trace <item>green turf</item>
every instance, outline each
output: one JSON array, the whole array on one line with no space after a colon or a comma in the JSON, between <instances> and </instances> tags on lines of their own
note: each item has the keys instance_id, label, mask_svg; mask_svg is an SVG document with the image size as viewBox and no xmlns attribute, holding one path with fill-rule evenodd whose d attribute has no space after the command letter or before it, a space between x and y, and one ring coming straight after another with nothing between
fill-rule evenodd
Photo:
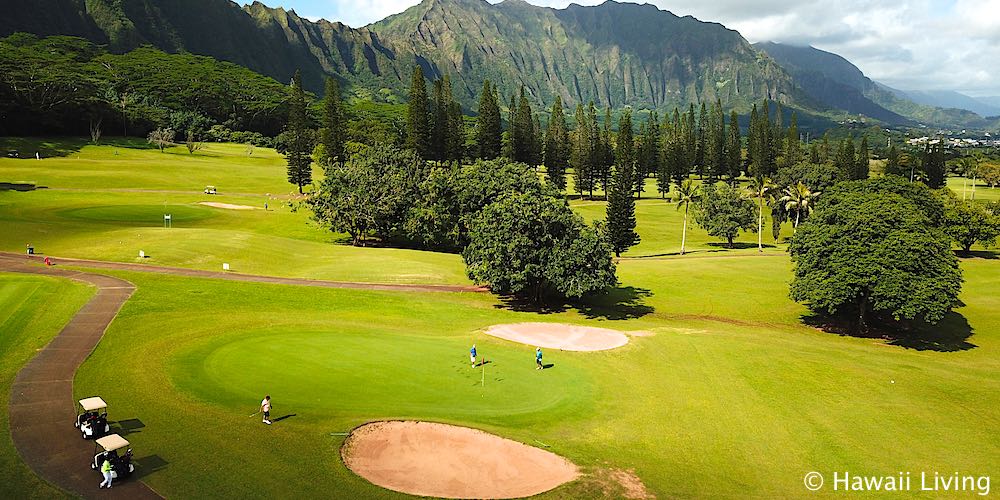
<instances>
[{"instance_id":1,"label":"green turf","mask_svg":"<svg viewBox=\"0 0 1000 500\"><path fill-rule=\"evenodd\" d=\"M810 470L889 474L899 470L947 470L997 472L1000 444L990 437L1000 430L995 411L1000 393L997 299L990 293L1000 282L995 261L975 259L962 263L969 279L959 314L970 323L974 348L958 352L919 351L814 331L799 322L804 309L785 298L790 268L785 257L634 260L622 264L622 279L651 291L641 302L654 309L641 317L602 323L616 329L650 331L621 350L599 353L547 353L554 368L540 373L531 367L531 347L489 339L474 333L492 323L534 320L587 323L602 311L574 310L543 316L498 309L488 294L402 294L258 285L127 274L140 288L76 379L78 394L99 390L105 373L134 380L134 386L102 389L116 399L128 401L118 410L146 424L135 439L140 462L167 465L146 476L152 487L175 496L235 494L315 495L334 490L353 497L389 495L351 475L338 461L339 433L373 418L420 418L474 426L531 444L538 440L592 472L601 467L633 469L657 496L799 496L802 474ZM268 428L251 416L264 392L273 395L276 416L295 415ZM574 498L596 495L602 485L591 477L556 490L548 496ZM473 340L488 358L486 387L481 389L481 372L466 366L466 351ZM206 448L212 450L212 469L187 468ZM948 321L942 327L959 336L961 321ZM204 444L195 451L181 444L192 438Z\"/></svg>"},{"instance_id":2,"label":"green turf","mask_svg":"<svg viewBox=\"0 0 1000 500\"><path fill-rule=\"evenodd\" d=\"M512 311L487 294L411 294L253 284L118 272L139 287L74 380L77 395L99 394L115 401L113 420L128 420L142 479L167 497L401 497L354 477L340 462L341 433L372 419L413 418L469 425L530 444L544 443L584 468L585 478L544 495L555 499L620 495L600 474L607 468L633 470L657 497L804 497L802 477L807 471L894 474L900 470L999 475L1000 355L1000 262L990 253L961 262L967 281L962 294L964 305L929 333L952 352L916 349L825 333L802 324L806 309L786 297L792 268L781 244L758 256L754 233L741 234L738 250L726 250L691 222L688 234L689 255L679 256L681 213L648 191L636 208L642 242L619 262L620 289L592 303L547 314ZM289 193L278 159L245 161L239 145L211 145L216 157L184 160L187 154L128 149L133 167L116 162L113 147L81 148L79 161L68 151L61 166L38 168L53 188L24 193L0 192L1 248L20 251L28 241L45 253L133 262L140 248L150 255L146 262L211 269L228 260L237 271L367 281L466 283L459 256L402 250L357 248L331 244L340 238L309 224L307 215L275 202L271 211L231 211L198 205L205 200L262 207L266 192ZM554 321L649 332L619 350L595 353L545 352L551 370L533 370L532 347L491 339L478 332L492 323ZM268 427L251 415L266 392L274 397L274 417L291 416ZM143 191L122 191L93 181L107 169ZM28 179L15 175L35 160L0 161L0 181ZM575 200L572 207L589 219L603 217L603 202ZM468 367L467 350L473 341L490 361L484 372ZM159 157L174 171L166 181L153 174ZM172 229L162 229L163 206L178 216ZM223 195L200 194L201 183L219 185ZM24 470L12 481L33 487Z\"/></svg>"},{"instance_id":3,"label":"green turf","mask_svg":"<svg viewBox=\"0 0 1000 500\"><path fill-rule=\"evenodd\" d=\"M12 383L18 370L52 339L94 292L91 287L66 280L14 273L0 273L0 416L0 492L6 498L53 498L61 493L37 478L20 459L11 439L7 411Z\"/></svg>"}]
</instances>

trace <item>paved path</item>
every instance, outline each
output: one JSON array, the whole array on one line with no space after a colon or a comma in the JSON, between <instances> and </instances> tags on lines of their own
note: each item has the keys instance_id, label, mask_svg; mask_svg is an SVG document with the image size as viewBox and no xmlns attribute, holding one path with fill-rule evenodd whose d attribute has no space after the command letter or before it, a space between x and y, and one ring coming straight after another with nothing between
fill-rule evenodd
<instances>
[{"instance_id":1,"label":"paved path","mask_svg":"<svg viewBox=\"0 0 1000 500\"><path fill-rule=\"evenodd\" d=\"M22 459L43 479L71 493L88 498L156 499L161 497L139 480L131 479L116 483L111 490L99 490L100 474L90 469L89 464L94 454L94 443L80 439L80 434L72 424L76 417L73 392L73 379L76 370L95 348L108 326L135 288L130 282L108 276L34 265L23 257L0 256L0 270L68 278L97 286L98 292L70 321L56 337L19 371L12 386L9 407L9 415L12 440ZM141 467L142 450L138 450L137 463Z\"/></svg>"},{"instance_id":2,"label":"paved path","mask_svg":"<svg viewBox=\"0 0 1000 500\"><path fill-rule=\"evenodd\" d=\"M389 291L420 292L469 292L480 293L489 291L483 287L460 285L399 284L352 282L279 277L228 272L220 272L132 263L113 262L48 256L54 264L69 265L92 268L145 272L191 277L221 279L237 281L335 288ZM0 251L0 258L26 260L26 255ZM41 262L45 256L35 255L28 259Z\"/></svg>"}]
</instances>

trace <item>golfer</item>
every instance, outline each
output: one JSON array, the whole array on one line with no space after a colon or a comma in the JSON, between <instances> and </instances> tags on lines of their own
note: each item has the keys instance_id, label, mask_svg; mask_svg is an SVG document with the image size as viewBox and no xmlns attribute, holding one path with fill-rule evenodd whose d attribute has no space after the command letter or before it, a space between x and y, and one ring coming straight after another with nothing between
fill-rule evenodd
<instances>
[{"instance_id":1,"label":"golfer","mask_svg":"<svg viewBox=\"0 0 1000 500\"><path fill-rule=\"evenodd\" d=\"M473 368L476 366L477 349L475 344L474 343L472 347L470 350L470 354L471 364Z\"/></svg>"},{"instance_id":2,"label":"golfer","mask_svg":"<svg viewBox=\"0 0 1000 500\"><path fill-rule=\"evenodd\" d=\"M271 407L270 396L266 395L264 399L262 400L260 409L263 414L263 418L262 422L269 425L272 423L269 419L269 415Z\"/></svg>"},{"instance_id":3,"label":"golfer","mask_svg":"<svg viewBox=\"0 0 1000 500\"><path fill-rule=\"evenodd\" d=\"M536 365L536 369L539 370L543 369L543 365L542 361L543 355L541 350L540 347L536 347L535 355Z\"/></svg>"},{"instance_id":4,"label":"golfer","mask_svg":"<svg viewBox=\"0 0 1000 500\"><path fill-rule=\"evenodd\" d=\"M105 453L103 462L100 469L104 477L104 481L100 484L99 489L106 486L109 490L112 486L112 468L107 453Z\"/></svg>"}]
</instances>

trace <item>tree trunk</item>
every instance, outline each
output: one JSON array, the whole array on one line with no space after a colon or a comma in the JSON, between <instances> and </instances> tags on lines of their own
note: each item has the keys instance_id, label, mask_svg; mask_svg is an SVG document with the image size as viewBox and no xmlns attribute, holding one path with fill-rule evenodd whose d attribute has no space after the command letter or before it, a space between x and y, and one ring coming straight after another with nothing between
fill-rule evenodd
<instances>
[{"instance_id":1,"label":"tree trunk","mask_svg":"<svg viewBox=\"0 0 1000 500\"><path fill-rule=\"evenodd\" d=\"M298 184L298 188L299 194L304 194L303 191L303 186L302 184Z\"/></svg>"},{"instance_id":2,"label":"tree trunk","mask_svg":"<svg viewBox=\"0 0 1000 500\"><path fill-rule=\"evenodd\" d=\"M858 316L858 333L863 334L868 334L868 328L867 319L868 299L864 295L860 297L858 305L859 309Z\"/></svg>"},{"instance_id":3,"label":"tree trunk","mask_svg":"<svg viewBox=\"0 0 1000 500\"><path fill-rule=\"evenodd\" d=\"M683 224L682 235L682 244L681 248L680 255L684 255L685 251L686 235L686 231L688 211L688 207L689 203L685 205L685 211Z\"/></svg>"},{"instance_id":4,"label":"tree trunk","mask_svg":"<svg viewBox=\"0 0 1000 500\"><path fill-rule=\"evenodd\" d=\"M759 207L758 230L758 251L762 253L763 252L762 241L763 219L763 214L762 210L763 204L763 194L759 198Z\"/></svg>"},{"instance_id":5,"label":"tree trunk","mask_svg":"<svg viewBox=\"0 0 1000 500\"><path fill-rule=\"evenodd\" d=\"M796 218L795 223L793 227L793 235L797 230L797 226L798 228L799 222L800 210L796 210Z\"/></svg>"},{"instance_id":6,"label":"tree trunk","mask_svg":"<svg viewBox=\"0 0 1000 500\"><path fill-rule=\"evenodd\" d=\"M731 236L727 236L727 247L728 249L732 249L733 247L733 239L735 239Z\"/></svg>"}]
</instances>

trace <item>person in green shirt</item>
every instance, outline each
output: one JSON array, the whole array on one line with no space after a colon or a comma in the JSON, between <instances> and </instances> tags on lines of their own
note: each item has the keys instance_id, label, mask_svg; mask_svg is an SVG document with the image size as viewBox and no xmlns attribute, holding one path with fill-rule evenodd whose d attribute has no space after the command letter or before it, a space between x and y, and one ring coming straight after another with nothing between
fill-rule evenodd
<instances>
[{"instance_id":1,"label":"person in green shirt","mask_svg":"<svg viewBox=\"0 0 1000 500\"><path fill-rule=\"evenodd\" d=\"M104 481L100 484L99 488L103 488L106 485L109 490L112 486L112 467L109 459L106 453L103 462L100 469L104 477Z\"/></svg>"}]
</instances>

